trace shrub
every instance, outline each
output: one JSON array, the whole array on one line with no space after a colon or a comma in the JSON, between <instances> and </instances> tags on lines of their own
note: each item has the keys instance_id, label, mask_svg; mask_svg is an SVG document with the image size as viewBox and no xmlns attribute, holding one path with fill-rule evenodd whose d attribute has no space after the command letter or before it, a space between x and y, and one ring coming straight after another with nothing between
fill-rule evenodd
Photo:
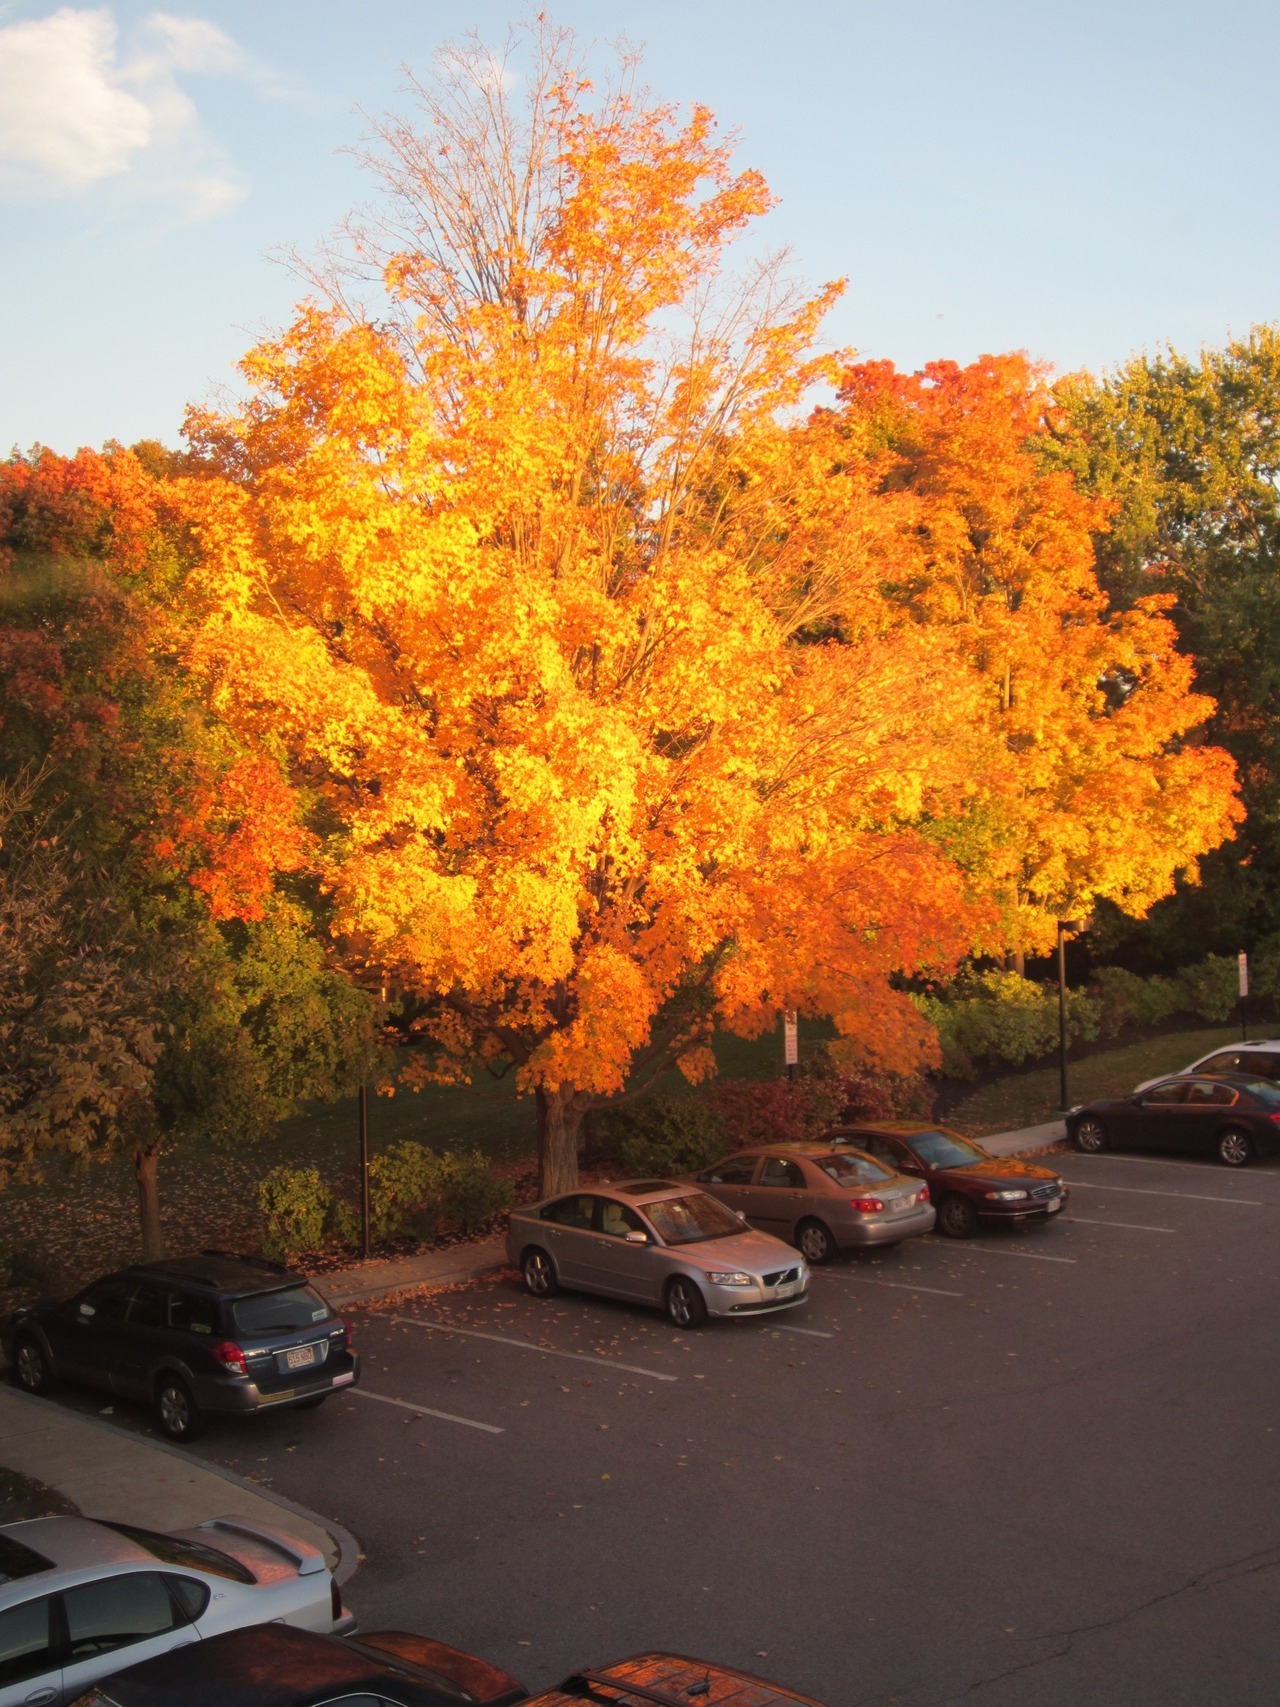
<instances>
[{"instance_id":1,"label":"shrub","mask_svg":"<svg viewBox=\"0 0 1280 1707\"><path fill-rule=\"evenodd\" d=\"M509 1208L514 1200L514 1189L510 1181L495 1175L487 1159L479 1150L467 1152L445 1151L440 1158L441 1178L441 1211L465 1235L477 1231L499 1213Z\"/></svg>"},{"instance_id":2,"label":"shrub","mask_svg":"<svg viewBox=\"0 0 1280 1707\"><path fill-rule=\"evenodd\" d=\"M1041 985L1012 972L990 971L960 979L944 997L920 996L914 1000L939 1033L943 1074L953 1077L972 1077L980 1061L1001 1061L1016 1065L1046 1055L1059 1040L1058 990L1052 985ZM1067 991L1067 1037L1090 1040L1098 1036L1101 1003L1083 991Z\"/></svg>"},{"instance_id":3,"label":"shrub","mask_svg":"<svg viewBox=\"0 0 1280 1707\"><path fill-rule=\"evenodd\" d=\"M434 1236L443 1181L441 1160L432 1149L413 1140L404 1140L389 1147L369 1162L370 1190L370 1236L379 1242L398 1237L411 1230L423 1239Z\"/></svg>"},{"instance_id":4,"label":"shrub","mask_svg":"<svg viewBox=\"0 0 1280 1707\"><path fill-rule=\"evenodd\" d=\"M1234 957L1211 955L1201 962L1181 969L1175 974L1179 1008L1209 1022L1219 1022L1229 1017L1238 1004L1238 968Z\"/></svg>"},{"instance_id":5,"label":"shrub","mask_svg":"<svg viewBox=\"0 0 1280 1707\"><path fill-rule=\"evenodd\" d=\"M721 1118L704 1097L659 1090L637 1099L635 1103L602 1111L596 1127L601 1142L631 1174L660 1176L696 1171L714 1161L726 1148Z\"/></svg>"},{"instance_id":6,"label":"shrub","mask_svg":"<svg viewBox=\"0 0 1280 1707\"><path fill-rule=\"evenodd\" d=\"M323 1239L333 1203L332 1194L316 1169L279 1166L270 1171L259 1183L257 1193L261 1222L261 1247L268 1258L288 1260L317 1248Z\"/></svg>"},{"instance_id":7,"label":"shrub","mask_svg":"<svg viewBox=\"0 0 1280 1707\"><path fill-rule=\"evenodd\" d=\"M1091 982L1091 992L1100 1005L1101 1029L1104 1035L1113 1035L1127 1025L1156 1026L1180 1010L1181 992L1174 980L1157 975L1143 978L1121 967L1103 967L1096 972Z\"/></svg>"}]
</instances>

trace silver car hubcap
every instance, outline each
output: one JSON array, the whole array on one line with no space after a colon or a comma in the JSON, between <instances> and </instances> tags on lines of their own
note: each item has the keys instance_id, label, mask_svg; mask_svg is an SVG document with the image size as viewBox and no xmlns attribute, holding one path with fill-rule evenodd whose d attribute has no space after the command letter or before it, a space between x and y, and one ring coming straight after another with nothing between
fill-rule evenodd
<instances>
[{"instance_id":1,"label":"silver car hubcap","mask_svg":"<svg viewBox=\"0 0 1280 1707\"><path fill-rule=\"evenodd\" d=\"M828 1242L825 1234L819 1228L809 1227L804 1230L801 1237L801 1249L806 1258L815 1262L822 1262L827 1254Z\"/></svg>"},{"instance_id":2,"label":"silver car hubcap","mask_svg":"<svg viewBox=\"0 0 1280 1707\"><path fill-rule=\"evenodd\" d=\"M181 1433L186 1431L189 1423L189 1412L183 1393L172 1387L167 1387L162 1392L160 1400L160 1411L162 1420L167 1430L172 1433Z\"/></svg>"},{"instance_id":3,"label":"silver car hubcap","mask_svg":"<svg viewBox=\"0 0 1280 1707\"><path fill-rule=\"evenodd\" d=\"M33 1391L40 1386L43 1370L42 1359L38 1350L29 1343L24 1343L19 1350L17 1362L19 1377L22 1386Z\"/></svg>"},{"instance_id":4,"label":"silver car hubcap","mask_svg":"<svg viewBox=\"0 0 1280 1707\"><path fill-rule=\"evenodd\" d=\"M1239 1133L1232 1132L1224 1135L1220 1142L1220 1152L1224 1161L1231 1165L1241 1165L1247 1161L1249 1152L1247 1140Z\"/></svg>"},{"instance_id":5,"label":"silver car hubcap","mask_svg":"<svg viewBox=\"0 0 1280 1707\"><path fill-rule=\"evenodd\" d=\"M1082 1150L1096 1151L1102 1148L1102 1129L1098 1123L1091 1121L1085 1121L1079 1126L1077 1136L1079 1146Z\"/></svg>"},{"instance_id":6,"label":"silver car hubcap","mask_svg":"<svg viewBox=\"0 0 1280 1707\"><path fill-rule=\"evenodd\" d=\"M669 1307L672 1318L680 1325L686 1325L691 1318L691 1301L686 1289L682 1284L677 1284L671 1288Z\"/></svg>"},{"instance_id":7,"label":"silver car hubcap","mask_svg":"<svg viewBox=\"0 0 1280 1707\"><path fill-rule=\"evenodd\" d=\"M540 1256L533 1256L526 1262L525 1275L531 1292L538 1295L544 1294L548 1290L549 1277L546 1259Z\"/></svg>"}]
</instances>

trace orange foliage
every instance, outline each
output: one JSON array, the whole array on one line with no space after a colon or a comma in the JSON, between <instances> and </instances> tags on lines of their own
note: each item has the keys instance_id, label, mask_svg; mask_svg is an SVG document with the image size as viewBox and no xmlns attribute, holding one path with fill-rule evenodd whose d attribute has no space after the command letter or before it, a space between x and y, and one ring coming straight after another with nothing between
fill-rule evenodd
<instances>
[{"instance_id":1,"label":"orange foliage","mask_svg":"<svg viewBox=\"0 0 1280 1707\"><path fill-rule=\"evenodd\" d=\"M933 1036L889 978L897 969L948 966L971 942L980 912L948 856L916 827L924 799L957 786L936 706L950 655L907 628L881 597L871 540L891 534L893 507L850 528L802 434L777 420L830 365L807 349L833 288L805 302L769 268L736 287L722 267L725 245L769 200L757 174L733 175L707 114L641 108L623 85L592 108L553 42L529 96L539 115L528 161L506 160L520 193L485 204L511 211L511 223L467 220L504 128L491 120L500 89L461 82L430 100L431 140L387 130L403 229L429 203L418 247L384 254L389 325L312 306L244 363L256 394L236 416L193 415L191 431L223 478L191 486L190 507L205 553L200 647L220 711L249 735L270 730L337 822L320 862L343 928L418 1004L437 1074L468 1074L478 1061L509 1059L543 1106L545 1187L573 1180L576 1122L591 1100L674 1058L699 1078L714 1025L758 1033L786 1006L830 1015L865 1056L907 1068L931 1056Z\"/></svg>"},{"instance_id":2,"label":"orange foliage","mask_svg":"<svg viewBox=\"0 0 1280 1707\"><path fill-rule=\"evenodd\" d=\"M1198 856L1231 835L1241 816L1230 756L1197 740L1213 702L1194 691L1192 661L1178 653L1165 597L1141 599L1129 612L1111 612L1096 580L1090 534L1105 526L1105 513L1060 470L1045 470L1035 455L1036 438L1053 425L1043 374L1020 356L986 357L966 369L945 361L905 376L885 362L852 367L843 376L841 411L814 424L822 437L855 446L880 491L902 505L898 542L885 560L897 597L916 621L950 636L976 686L971 805L949 840L1000 903L1003 927L989 948L1045 950L1053 940L1055 918L1087 915L1101 896L1138 915L1171 889L1177 873L1194 878Z\"/></svg>"}]
</instances>

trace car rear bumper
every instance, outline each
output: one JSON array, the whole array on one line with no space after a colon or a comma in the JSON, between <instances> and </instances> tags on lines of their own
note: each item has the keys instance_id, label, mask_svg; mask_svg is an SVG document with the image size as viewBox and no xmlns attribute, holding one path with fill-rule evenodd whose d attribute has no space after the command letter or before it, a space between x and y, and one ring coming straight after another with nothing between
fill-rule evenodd
<instances>
[{"instance_id":1,"label":"car rear bumper","mask_svg":"<svg viewBox=\"0 0 1280 1707\"><path fill-rule=\"evenodd\" d=\"M356 1385L359 1380L359 1358L352 1357L349 1368L299 1381L291 1387L278 1390L263 1390L255 1382L237 1379L197 1378L194 1384L197 1403L205 1411L218 1414L247 1415L270 1409L283 1408Z\"/></svg>"},{"instance_id":2,"label":"car rear bumper","mask_svg":"<svg viewBox=\"0 0 1280 1707\"><path fill-rule=\"evenodd\" d=\"M936 1211L932 1203L924 1203L910 1213L889 1217L864 1218L831 1228L841 1248L866 1248L895 1243L906 1237L931 1231L936 1223Z\"/></svg>"}]
</instances>

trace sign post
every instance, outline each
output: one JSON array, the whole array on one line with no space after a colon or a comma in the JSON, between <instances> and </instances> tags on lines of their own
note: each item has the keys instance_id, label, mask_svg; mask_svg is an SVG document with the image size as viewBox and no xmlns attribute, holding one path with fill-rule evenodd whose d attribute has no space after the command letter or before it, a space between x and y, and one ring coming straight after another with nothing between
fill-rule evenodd
<instances>
[{"instance_id":1,"label":"sign post","mask_svg":"<svg viewBox=\"0 0 1280 1707\"><path fill-rule=\"evenodd\" d=\"M1242 1042L1247 1042L1247 997L1249 992L1248 973L1248 957L1246 952L1239 952L1238 960L1240 1012L1242 1032Z\"/></svg>"},{"instance_id":2,"label":"sign post","mask_svg":"<svg viewBox=\"0 0 1280 1707\"><path fill-rule=\"evenodd\" d=\"M793 1080L795 1067L798 1061L798 1027L796 1010L784 1010L784 1057L789 1081Z\"/></svg>"}]
</instances>

